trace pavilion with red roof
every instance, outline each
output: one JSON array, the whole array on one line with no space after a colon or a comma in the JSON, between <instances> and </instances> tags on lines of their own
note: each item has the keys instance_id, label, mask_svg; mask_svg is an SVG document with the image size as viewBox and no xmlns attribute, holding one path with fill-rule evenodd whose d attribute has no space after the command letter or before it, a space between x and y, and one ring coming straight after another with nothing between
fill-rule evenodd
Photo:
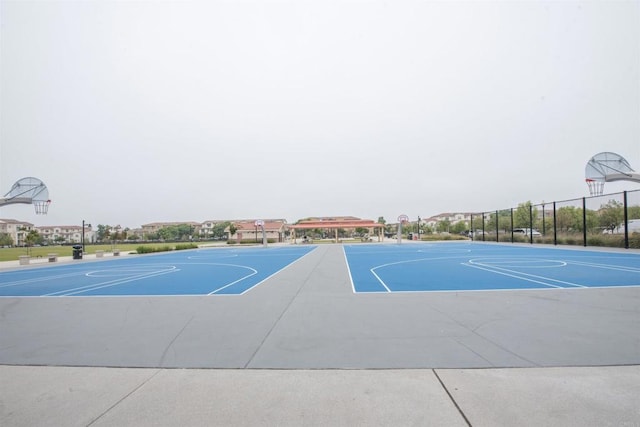
<instances>
[{"instance_id":1,"label":"pavilion with red roof","mask_svg":"<svg viewBox=\"0 0 640 427\"><path fill-rule=\"evenodd\" d=\"M378 241L382 241L383 231L385 225L369 219L363 219L352 217L323 217L319 218L310 218L299 221L295 224L287 226L292 232L292 236L293 243L296 243L296 231L299 230L303 231L316 229L327 230L334 230L336 243L338 240L338 230L341 229L355 231L356 228L363 228L367 229L370 235L376 234L378 237ZM375 233L376 229L381 229L380 232Z\"/></svg>"}]
</instances>

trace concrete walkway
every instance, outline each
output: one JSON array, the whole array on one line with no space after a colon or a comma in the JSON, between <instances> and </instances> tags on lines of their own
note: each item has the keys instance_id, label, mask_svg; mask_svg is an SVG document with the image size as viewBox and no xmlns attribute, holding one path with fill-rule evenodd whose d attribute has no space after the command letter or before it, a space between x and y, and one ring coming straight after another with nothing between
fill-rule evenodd
<instances>
[{"instance_id":1,"label":"concrete walkway","mask_svg":"<svg viewBox=\"0 0 640 427\"><path fill-rule=\"evenodd\" d=\"M0 298L0 426L87 426L262 425L301 426L406 425L487 426L640 426L640 292L638 288L589 292L518 293L382 295L355 296L350 292L339 245L326 245L241 298ZM4 268L25 268L4 264Z\"/></svg>"},{"instance_id":2,"label":"concrete walkway","mask_svg":"<svg viewBox=\"0 0 640 427\"><path fill-rule=\"evenodd\" d=\"M0 366L0 425L7 426L276 426L426 426L640 426L640 367L550 368L509 369L395 370L246 370L154 369Z\"/></svg>"}]
</instances>

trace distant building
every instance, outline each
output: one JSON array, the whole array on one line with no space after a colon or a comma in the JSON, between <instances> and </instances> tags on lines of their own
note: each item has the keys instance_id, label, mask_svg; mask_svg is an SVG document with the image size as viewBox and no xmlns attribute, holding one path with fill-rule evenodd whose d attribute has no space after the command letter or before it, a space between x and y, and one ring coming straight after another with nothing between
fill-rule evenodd
<instances>
[{"instance_id":1,"label":"distant building","mask_svg":"<svg viewBox=\"0 0 640 427\"><path fill-rule=\"evenodd\" d=\"M31 223L24 221L20 221L13 219L0 219L0 232L8 234L12 239L15 246L24 246L26 237L29 232L33 229L34 225Z\"/></svg>"},{"instance_id":2,"label":"distant building","mask_svg":"<svg viewBox=\"0 0 640 427\"><path fill-rule=\"evenodd\" d=\"M213 235L215 227L221 224L230 223L234 220L208 220L201 223L200 230L199 234L201 238L206 239Z\"/></svg>"},{"instance_id":3,"label":"distant building","mask_svg":"<svg viewBox=\"0 0 640 427\"><path fill-rule=\"evenodd\" d=\"M440 222L444 221L448 221L450 225L453 225L462 222L466 223L468 225L470 224L472 215L474 215L474 219L478 220L477 219L477 213L462 212L458 212L454 213L450 212L445 212L422 220L421 223L426 225L435 230Z\"/></svg>"},{"instance_id":4,"label":"distant building","mask_svg":"<svg viewBox=\"0 0 640 427\"><path fill-rule=\"evenodd\" d=\"M35 228L43 239L49 243L82 243L82 231L83 229L81 225L53 225L51 226L39 226ZM91 225L85 224L84 231L84 241L87 243L91 243L95 242L95 233L92 229Z\"/></svg>"},{"instance_id":5,"label":"distant building","mask_svg":"<svg viewBox=\"0 0 640 427\"><path fill-rule=\"evenodd\" d=\"M242 242L254 239L256 242L261 243L263 237L261 227L256 226L256 219L246 219L244 220L237 220L231 221L232 226L227 227L226 231L230 241ZM264 223L264 227L266 238L271 241L278 242L284 242L287 229L287 222L283 219L268 219L262 220ZM233 226L234 233L231 232Z\"/></svg>"},{"instance_id":6,"label":"distant building","mask_svg":"<svg viewBox=\"0 0 640 427\"><path fill-rule=\"evenodd\" d=\"M189 225L193 227L193 235L200 235L201 223L197 222L189 221L183 221L181 222L155 222L147 224L143 224L141 227L142 231L142 239L148 239L148 236L156 234L159 230L166 227L182 225Z\"/></svg>"},{"instance_id":7,"label":"distant building","mask_svg":"<svg viewBox=\"0 0 640 427\"><path fill-rule=\"evenodd\" d=\"M375 222L369 219L362 219L351 216L341 216L339 217L313 217L300 220L295 224L288 226L293 232L293 238L295 243L296 233L303 236L307 233L320 233L325 236L332 238L338 239L339 230L343 230L343 233L348 236L354 235L357 229L365 229L367 234L371 236L378 235L378 239L381 239L382 232L377 232L384 229L384 224Z\"/></svg>"}]
</instances>

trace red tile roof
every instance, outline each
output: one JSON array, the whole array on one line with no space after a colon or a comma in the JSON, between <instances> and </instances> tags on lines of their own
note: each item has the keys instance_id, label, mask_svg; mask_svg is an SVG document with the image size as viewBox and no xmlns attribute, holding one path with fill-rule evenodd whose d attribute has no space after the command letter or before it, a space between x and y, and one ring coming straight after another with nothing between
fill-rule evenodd
<instances>
[{"instance_id":1,"label":"red tile roof","mask_svg":"<svg viewBox=\"0 0 640 427\"><path fill-rule=\"evenodd\" d=\"M360 227L365 228L383 228L384 224L379 223L366 219L343 219L339 220L333 219L326 219L322 220L309 220L301 221L296 224L288 226L293 229L338 228L356 228Z\"/></svg>"}]
</instances>

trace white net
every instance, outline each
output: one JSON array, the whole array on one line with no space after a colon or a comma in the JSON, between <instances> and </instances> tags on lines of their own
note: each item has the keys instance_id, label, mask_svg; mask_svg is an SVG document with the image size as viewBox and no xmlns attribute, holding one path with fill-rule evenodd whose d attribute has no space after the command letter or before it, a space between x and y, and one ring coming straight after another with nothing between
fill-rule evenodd
<instances>
[{"instance_id":1,"label":"white net","mask_svg":"<svg viewBox=\"0 0 640 427\"><path fill-rule=\"evenodd\" d=\"M603 194L604 186L605 182L603 181L592 179L587 179L585 180L588 186L589 190L591 196L598 196Z\"/></svg>"},{"instance_id":2,"label":"white net","mask_svg":"<svg viewBox=\"0 0 640 427\"><path fill-rule=\"evenodd\" d=\"M35 200L34 199L33 204L35 208L35 213L39 215L45 215L48 213L48 209L49 205L52 202L49 200Z\"/></svg>"}]
</instances>

